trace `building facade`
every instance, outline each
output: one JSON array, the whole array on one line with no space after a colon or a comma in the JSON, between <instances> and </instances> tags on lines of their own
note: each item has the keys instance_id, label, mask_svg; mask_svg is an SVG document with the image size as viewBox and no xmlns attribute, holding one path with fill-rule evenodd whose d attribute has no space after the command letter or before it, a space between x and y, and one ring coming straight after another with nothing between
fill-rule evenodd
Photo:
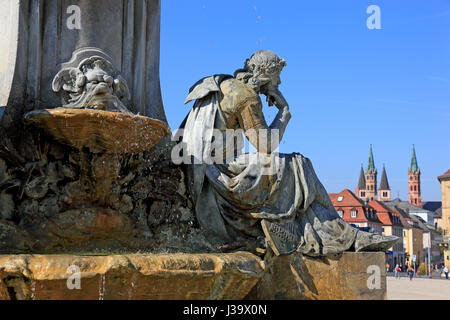
<instances>
[{"instance_id":1,"label":"building facade","mask_svg":"<svg viewBox=\"0 0 450 320\"><path fill-rule=\"evenodd\" d=\"M387 206L396 208L396 210L402 213L407 223L411 225L411 229L408 231L407 240L408 244L406 249L407 255L412 258L414 254L416 257L416 263L420 263L423 262L428 263L427 257L428 253L428 247L435 255L435 260L440 260L437 255L438 245L435 238L431 238L436 235L434 228L433 219L434 215L433 212L424 209L416 206L406 201L403 201L399 199L395 199L389 202L384 202Z\"/></svg>"},{"instance_id":2,"label":"building facade","mask_svg":"<svg viewBox=\"0 0 450 320\"><path fill-rule=\"evenodd\" d=\"M393 210L389 207L385 205L381 202L376 200L372 200L369 204L376 211L378 219L382 222L382 234L387 236L392 235L399 237L401 240L403 237L403 226L400 220L399 213ZM390 266L394 266L398 264L404 266L405 258L404 252L403 241L398 241L393 247L388 249L388 253L386 256L386 261Z\"/></svg>"},{"instance_id":3,"label":"building facade","mask_svg":"<svg viewBox=\"0 0 450 320\"><path fill-rule=\"evenodd\" d=\"M440 263L444 258L440 253L440 245L445 247L445 256L446 264L450 266L450 259L448 247L450 242L450 232L449 209L445 210L444 200L450 198L450 170L438 178L442 186L442 202L436 201L423 202L421 195L421 170L418 164L415 146L413 145L410 165L408 169L408 201L402 201L398 199L391 200L392 195L387 176L386 168L383 164L383 169L379 187L377 189L377 171L374 160L373 152L371 144L370 149L368 165L365 171L362 164L357 187L355 191L356 196L368 207L372 208L382 224L382 232L387 235L396 235L403 239L402 243L389 250L391 255L389 262L397 261L401 263L402 259L405 263L411 263L414 255L416 264L422 262L428 263L428 255L432 263ZM393 219L397 220L395 227ZM363 225L370 224L358 222ZM388 208L382 207L386 204ZM449 203L446 208L450 208Z\"/></svg>"},{"instance_id":4,"label":"building facade","mask_svg":"<svg viewBox=\"0 0 450 320\"><path fill-rule=\"evenodd\" d=\"M444 262L446 266L450 269L449 243L450 241L450 198L450 169L442 175L438 177L438 181L439 181L441 185L442 205L442 218L443 236L443 240L441 245L444 247Z\"/></svg>"},{"instance_id":5,"label":"building facade","mask_svg":"<svg viewBox=\"0 0 450 320\"><path fill-rule=\"evenodd\" d=\"M434 229L443 235L443 230L442 217L442 202L440 201L425 201L427 202L422 202L422 208L429 211L433 212L434 219Z\"/></svg>"}]
</instances>

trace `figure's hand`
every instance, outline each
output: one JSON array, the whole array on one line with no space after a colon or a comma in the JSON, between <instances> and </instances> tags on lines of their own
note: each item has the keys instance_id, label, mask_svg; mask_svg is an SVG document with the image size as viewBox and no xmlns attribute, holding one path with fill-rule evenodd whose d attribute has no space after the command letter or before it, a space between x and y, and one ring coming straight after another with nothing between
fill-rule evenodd
<instances>
[{"instance_id":1,"label":"figure's hand","mask_svg":"<svg viewBox=\"0 0 450 320\"><path fill-rule=\"evenodd\" d=\"M279 109L287 108L289 107L287 102L283 95L282 94L278 89L273 89L275 90L269 90L267 93L266 99L269 105L270 106L274 105Z\"/></svg>"}]
</instances>

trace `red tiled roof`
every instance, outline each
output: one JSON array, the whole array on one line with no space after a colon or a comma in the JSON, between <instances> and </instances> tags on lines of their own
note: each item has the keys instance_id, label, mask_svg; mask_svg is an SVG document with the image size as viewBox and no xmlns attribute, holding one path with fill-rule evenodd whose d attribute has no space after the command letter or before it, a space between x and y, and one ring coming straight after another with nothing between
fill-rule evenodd
<instances>
[{"instance_id":1,"label":"red tiled roof","mask_svg":"<svg viewBox=\"0 0 450 320\"><path fill-rule=\"evenodd\" d=\"M388 213L379 213L377 212L378 219L380 220L383 225L392 225L392 222L390 217Z\"/></svg>"},{"instance_id":2,"label":"red tiled roof","mask_svg":"<svg viewBox=\"0 0 450 320\"><path fill-rule=\"evenodd\" d=\"M382 203L380 201L376 200L373 200L369 202L369 205L374 208L377 212L378 213L387 213L392 212L392 210Z\"/></svg>"},{"instance_id":3,"label":"red tiled roof","mask_svg":"<svg viewBox=\"0 0 450 320\"><path fill-rule=\"evenodd\" d=\"M390 213L392 214L392 210L391 210L381 202L376 200L369 201L369 205L374 208L377 212L378 219L380 220L383 225L387 225L392 226L393 222L391 218Z\"/></svg>"},{"instance_id":4,"label":"red tiled roof","mask_svg":"<svg viewBox=\"0 0 450 320\"><path fill-rule=\"evenodd\" d=\"M337 211L342 211L342 219L350 223L359 223L363 222L382 223L376 218L376 214L373 218L366 216L366 212L376 213L375 210L370 206L364 204L352 191L346 189L338 193L333 193L329 194L331 200L334 206ZM351 214L352 210L356 211L356 217L352 217Z\"/></svg>"},{"instance_id":5,"label":"red tiled roof","mask_svg":"<svg viewBox=\"0 0 450 320\"><path fill-rule=\"evenodd\" d=\"M444 179L450 179L450 170L449 170L442 175L438 177L439 182L440 181Z\"/></svg>"},{"instance_id":6,"label":"red tiled roof","mask_svg":"<svg viewBox=\"0 0 450 320\"><path fill-rule=\"evenodd\" d=\"M353 192L348 189L345 189L339 193L333 193L329 194L330 198L335 206L343 206L347 207L354 206L363 206L364 204ZM342 201L338 201L339 199L337 198L342 197Z\"/></svg>"}]
</instances>

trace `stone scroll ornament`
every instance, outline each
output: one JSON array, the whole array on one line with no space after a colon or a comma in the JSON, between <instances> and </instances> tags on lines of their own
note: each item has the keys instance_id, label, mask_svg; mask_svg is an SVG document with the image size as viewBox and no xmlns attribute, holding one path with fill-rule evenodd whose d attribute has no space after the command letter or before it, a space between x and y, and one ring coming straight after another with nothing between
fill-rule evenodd
<instances>
[{"instance_id":1,"label":"stone scroll ornament","mask_svg":"<svg viewBox=\"0 0 450 320\"><path fill-rule=\"evenodd\" d=\"M81 61L77 67L65 68L58 72L53 80L52 87L53 91L61 94L65 103L63 108L75 108L79 109L83 108L126 113L131 114L127 107L130 103L130 92L125 81L109 61L99 56L93 56Z\"/></svg>"}]
</instances>

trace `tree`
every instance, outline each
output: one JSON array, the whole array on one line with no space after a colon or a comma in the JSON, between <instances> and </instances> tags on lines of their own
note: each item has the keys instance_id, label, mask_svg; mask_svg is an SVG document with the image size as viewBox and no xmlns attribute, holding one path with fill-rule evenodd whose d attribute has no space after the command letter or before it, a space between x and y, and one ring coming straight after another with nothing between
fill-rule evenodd
<instances>
[{"instance_id":1,"label":"tree","mask_svg":"<svg viewBox=\"0 0 450 320\"><path fill-rule=\"evenodd\" d=\"M419 274L421 275L425 275L427 274L426 267L425 263L423 262L422 262L419 267Z\"/></svg>"}]
</instances>

